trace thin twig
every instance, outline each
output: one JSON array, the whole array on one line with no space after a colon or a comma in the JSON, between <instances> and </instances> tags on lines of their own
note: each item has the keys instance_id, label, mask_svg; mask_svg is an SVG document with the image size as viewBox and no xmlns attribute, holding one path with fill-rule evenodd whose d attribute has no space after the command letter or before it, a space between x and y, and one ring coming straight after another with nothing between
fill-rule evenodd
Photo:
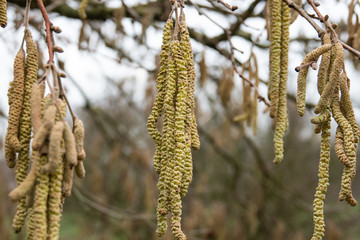
<instances>
[{"instance_id":1,"label":"thin twig","mask_svg":"<svg viewBox=\"0 0 360 240\"><path fill-rule=\"evenodd\" d=\"M37 0L38 5L41 12L43 16L45 22L46 30L46 41L48 46L49 56L49 62L53 62L53 55L54 55L53 51L52 34L51 28L52 24L49 19L48 14L42 0Z\"/></svg>"},{"instance_id":2,"label":"thin twig","mask_svg":"<svg viewBox=\"0 0 360 240\"><path fill-rule=\"evenodd\" d=\"M323 16L319 10L318 10L316 5L314 4L313 0L307 0L307 1L311 6L315 12L318 17L319 20L324 23L327 28L331 31L331 35L332 35L333 42L337 42L338 41L338 37L334 29L328 20L328 15Z\"/></svg>"},{"instance_id":3,"label":"thin twig","mask_svg":"<svg viewBox=\"0 0 360 240\"><path fill-rule=\"evenodd\" d=\"M234 11L238 9L238 6L234 5L232 6L229 4L221 0L217 0L215 1L221 4L228 9L232 11Z\"/></svg>"},{"instance_id":4,"label":"thin twig","mask_svg":"<svg viewBox=\"0 0 360 240\"><path fill-rule=\"evenodd\" d=\"M315 22L309 14L297 4L290 0L283 0L289 7L294 9L295 10L310 23L317 32L319 37L322 38L326 31L324 30L317 24ZM360 60L360 52L356 50L340 40L338 40L343 46L344 48L354 55Z\"/></svg>"},{"instance_id":5,"label":"thin twig","mask_svg":"<svg viewBox=\"0 0 360 240\"><path fill-rule=\"evenodd\" d=\"M255 90L258 96L258 100L263 102L268 106L270 106L270 104L266 99L266 98L261 95L258 88L255 83L251 81L243 75L240 71L236 62L234 54L235 48L233 45L231 38L231 34L230 30L225 30L225 32L228 38L228 40L230 47L230 56L233 67L236 73L247 83Z\"/></svg>"},{"instance_id":6,"label":"thin twig","mask_svg":"<svg viewBox=\"0 0 360 240\"><path fill-rule=\"evenodd\" d=\"M234 47L234 46L231 39L231 32L230 30L225 28L215 21L200 9L200 7L196 4L189 0L195 8L196 8L200 15L203 15L207 18L217 26L223 30L227 37L227 39L230 45L230 59L232 63L234 69L237 74L255 90L258 95L258 99L263 102L268 106L270 106L270 104L266 99L266 98L262 96L259 92L258 87L251 81L242 74L238 68L237 62L235 58L234 53L235 51L239 51L242 52L242 51Z\"/></svg>"}]
</instances>

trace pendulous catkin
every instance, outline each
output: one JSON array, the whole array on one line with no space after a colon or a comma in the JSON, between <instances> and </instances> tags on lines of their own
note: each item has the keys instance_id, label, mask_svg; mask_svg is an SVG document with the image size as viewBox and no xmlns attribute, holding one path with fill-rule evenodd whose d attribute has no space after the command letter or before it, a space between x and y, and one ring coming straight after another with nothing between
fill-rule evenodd
<instances>
[{"instance_id":1,"label":"pendulous catkin","mask_svg":"<svg viewBox=\"0 0 360 240\"><path fill-rule=\"evenodd\" d=\"M355 176L356 170L356 154L357 144L359 140L359 127L356 121L349 93L349 80L346 73L344 63L344 50L342 44L336 40L337 38L326 33L322 37L322 46L312 51L306 55L299 69L297 105L299 115L304 115L305 107L306 78L309 66L317 62L318 58L322 55L320 66L317 77L317 87L320 95L320 99L314 109L314 113L318 115L314 117L310 120L315 126L315 133L321 133L321 149L319 167L319 180L315 195L314 204L314 232L312 240L321 240L325 234L324 203L325 197L329 183L330 136L331 118L331 114L337 124L335 140L335 152L340 161L344 166L341 182L341 187L339 195L339 200L346 200L351 206L355 206L357 203L352 193L351 184Z\"/></svg>"},{"instance_id":2,"label":"pendulous catkin","mask_svg":"<svg viewBox=\"0 0 360 240\"><path fill-rule=\"evenodd\" d=\"M61 89L61 75L52 62L48 63L44 74L37 82L38 66L38 51L35 43L32 38L30 30L26 27L23 40L26 44L26 51L23 50L23 43L16 57L14 63L14 79L10 84L8 93L9 113L9 123L5 143L5 156L7 163L10 168L16 167L16 180L18 185L9 195L10 199L17 202L17 207L13 222L13 227L16 233L20 232L27 217L27 224L28 240L58 240L60 224L64 198L70 196L72 188L73 174L76 165L77 175L82 179L85 175L84 160L86 155L83 146L85 132L83 123L72 114L74 122L74 133L65 120L67 106L65 102L66 97ZM54 87L49 86L51 93L44 97L45 89L45 82L50 84L46 79L53 70ZM33 135L31 158L30 157L30 143ZM31 169L27 171L30 163Z\"/></svg>"},{"instance_id":3,"label":"pendulous catkin","mask_svg":"<svg viewBox=\"0 0 360 240\"><path fill-rule=\"evenodd\" d=\"M283 148L283 138L285 133L288 126L288 119L286 103L287 84L288 66L289 35L290 17L290 9L285 2L281 2L281 40L280 63L280 79L277 99L278 99L276 118L276 124L274 138L275 154L274 163L278 163L282 162L284 149Z\"/></svg>"},{"instance_id":4,"label":"pendulous catkin","mask_svg":"<svg viewBox=\"0 0 360 240\"><path fill-rule=\"evenodd\" d=\"M31 135L31 107L30 102L32 86L35 81L36 81L38 69L38 54L36 45L32 38L30 30L25 30L25 34L26 50L27 55L25 59L25 67L24 94L21 112L19 134L19 138L21 145L21 150L19 153L16 168L16 179L18 185L22 183L26 177L29 163L29 155ZM18 201L17 208L15 216L13 220L13 227L16 232L20 232L26 217L26 209L25 198L23 198Z\"/></svg>"},{"instance_id":5,"label":"pendulous catkin","mask_svg":"<svg viewBox=\"0 0 360 240\"><path fill-rule=\"evenodd\" d=\"M5 140L5 157L8 167L12 168L15 167L16 161L16 152L20 152L21 144L18 138L21 113L24 95L24 72L25 56L25 52L22 47L18 52L15 58L14 65L14 79L11 84L11 89L10 87L8 92L9 100L9 109L8 126L6 135Z\"/></svg>"},{"instance_id":6,"label":"pendulous catkin","mask_svg":"<svg viewBox=\"0 0 360 240\"><path fill-rule=\"evenodd\" d=\"M321 147L319 166L318 175L319 179L317 189L316 187L315 197L313 205L314 209L313 217L314 223L314 231L313 235L312 240L317 240L321 239L324 235L325 230L324 209L324 203L325 197L329 183L329 172L330 150L330 135L331 137L330 128L330 119L324 123L322 130L321 139L321 144L320 149Z\"/></svg>"},{"instance_id":7,"label":"pendulous catkin","mask_svg":"<svg viewBox=\"0 0 360 240\"><path fill-rule=\"evenodd\" d=\"M184 13L181 13L179 23L180 29L176 27L172 35L173 22L170 18L166 23L163 32L163 38L162 51L160 55L160 71L156 82L158 91L151 113L148 119L148 130L155 143L156 149L154 157L154 167L159 176L158 184L159 194L157 212L157 233L160 237L167 231L167 214L171 212L171 230L176 239L187 239L181 228L181 217L182 209L181 198L186 195L188 186L192 179L192 165L191 148L198 149L200 144L194 110L195 106L194 94L195 82L195 72L189 34L186 26ZM164 114L164 121L161 134L156 126L158 120L162 113Z\"/></svg>"},{"instance_id":8,"label":"pendulous catkin","mask_svg":"<svg viewBox=\"0 0 360 240\"><path fill-rule=\"evenodd\" d=\"M3 29L4 28L7 26L7 0L0 0L0 25Z\"/></svg>"}]
</instances>

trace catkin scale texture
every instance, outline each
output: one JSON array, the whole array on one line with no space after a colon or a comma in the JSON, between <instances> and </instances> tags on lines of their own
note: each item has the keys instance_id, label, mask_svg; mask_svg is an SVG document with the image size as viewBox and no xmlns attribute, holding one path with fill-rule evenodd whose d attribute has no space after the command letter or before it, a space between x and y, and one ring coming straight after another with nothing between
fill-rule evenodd
<instances>
[{"instance_id":1,"label":"catkin scale texture","mask_svg":"<svg viewBox=\"0 0 360 240\"><path fill-rule=\"evenodd\" d=\"M7 0L0 0L0 25L3 29L4 28L7 26Z\"/></svg>"},{"instance_id":2,"label":"catkin scale texture","mask_svg":"<svg viewBox=\"0 0 360 240\"><path fill-rule=\"evenodd\" d=\"M25 61L25 74L26 72L24 83L24 96L21 111L19 134L19 138L21 145L21 150L18 157L16 168L16 179L18 184L22 183L26 177L29 163L29 152L31 136L31 109L30 101L32 86L35 81L36 81L38 69L38 54L36 45L32 38L31 34L28 29L25 33L26 51L27 55ZM13 227L16 232L20 231L24 223L26 215L26 209L25 198L21 198L18 203L16 213L13 222Z\"/></svg>"},{"instance_id":3,"label":"catkin scale texture","mask_svg":"<svg viewBox=\"0 0 360 240\"><path fill-rule=\"evenodd\" d=\"M268 88L268 96L270 100L270 115L272 118L276 118L277 111L279 100L280 71L281 57L281 0L270 0L270 8L271 17L270 22L271 26L270 33L270 51L269 55L270 61L269 70L270 72Z\"/></svg>"},{"instance_id":4,"label":"catkin scale texture","mask_svg":"<svg viewBox=\"0 0 360 240\"><path fill-rule=\"evenodd\" d=\"M319 101L317 105L315 106L314 113L317 114L321 113L326 106L329 102L334 91L336 87L336 86L339 82L338 80L342 71L344 62L344 51L342 45L338 42L333 45L331 51L335 52L335 57L334 62L331 66L329 80L324 89L322 93ZM327 45L323 45L322 47L326 46Z\"/></svg>"},{"instance_id":5,"label":"catkin scale texture","mask_svg":"<svg viewBox=\"0 0 360 240\"><path fill-rule=\"evenodd\" d=\"M322 130L321 139L321 147L319 166L318 175L319 179L317 188L316 189L315 197L313 205L314 209L313 217L314 223L314 232L312 240L322 239L324 235L325 230L324 209L324 203L325 197L329 183L329 172L330 150L330 119L324 123Z\"/></svg>"},{"instance_id":6,"label":"catkin scale texture","mask_svg":"<svg viewBox=\"0 0 360 240\"><path fill-rule=\"evenodd\" d=\"M21 144L18 138L19 134L19 129L21 113L24 95L24 75L25 53L22 47L18 52L15 58L14 63L14 79L12 82L8 92L9 100L9 115L8 126L6 135L5 140L5 157L8 167L14 168L16 160L16 156L15 152L20 152Z\"/></svg>"},{"instance_id":7,"label":"catkin scale texture","mask_svg":"<svg viewBox=\"0 0 360 240\"><path fill-rule=\"evenodd\" d=\"M164 26L163 35L162 51L160 55L160 71L156 80L158 92L150 115L147 124L148 130L155 143L156 149L154 157L154 168L159 175L158 186L159 192L157 212L157 228L156 232L158 236L162 236L166 231L168 227L167 218L167 214L171 213L171 229L176 239L187 239L181 228L181 215L182 211L181 198L186 195L187 188L192 179L192 169L191 148L198 149L200 144L194 110L195 106L194 94L195 82L195 72L192 52L189 34L186 26L184 14L181 14L178 23L176 23L178 32L172 34L173 22L170 18ZM164 117L163 122L162 133L157 129L156 125L162 113Z\"/></svg>"},{"instance_id":8,"label":"catkin scale texture","mask_svg":"<svg viewBox=\"0 0 360 240\"><path fill-rule=\"evenodd\" d=\"M280 69L280 76L278 102L276 115L277 119L275 130L274 142L275 150L275 155L274 162L277 163L281 162L283 158L283 138L288 126L288 118L286 104L287 83L288 67L288 61L289 39L290 11L290 8L282 1L281 8L282 17L281 22L282 22L281 31L281 51L280 60L281 64Z\"/></svg>"},{"instance_id":9,"label":"catkin scale texture","mask_svg":"<svg viewBox=\"0 0 360 240\"><path fill-rule=\"evenodd\" d=\"M307 67L302 67L299 72L297 81L298 85L297 94L297 103L298 115L303 116L305 112L305 108L306 88L306 83L309 66L305 66ZM323 54L328 51L332 48L332 44L325 44L320 47L317 48L306 55L301 65L305 65L310 63L311 62L317 62L318 58Z\"/></svg>"}]
</instances>

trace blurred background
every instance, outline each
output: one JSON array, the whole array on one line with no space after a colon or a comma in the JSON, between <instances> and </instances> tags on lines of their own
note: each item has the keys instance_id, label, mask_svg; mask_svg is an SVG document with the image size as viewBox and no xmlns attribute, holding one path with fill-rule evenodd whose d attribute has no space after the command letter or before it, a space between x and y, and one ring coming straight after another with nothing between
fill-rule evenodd
<instances>
[{"instance_id":1,"label":"blurred background","mask_svg":"<svg viewBox=\"0 0 360 240\"><path fill-rule=\"evenodd\" d=\"M191 37L197 74L196 85L196 112L201 143L201 149L193 151L194 177L187 195L183 200L182 225L188 239L251 239L290 239L297 240L310 239L313 230L312 215L312 204L316 186L320 147L320 137L314 134L310 118L314 116L311 110L318 99L316 88L316 72L311 70L308 82L307 101L309 110L303 118L297 115L295 106L296 76L294 68L300 64L304 55L321 44L317 34L304 19L298 17L290 27L291 35L288 91L289 128L285 136L285 156L282 164L274 165L272 122L263 102L257 102L255 91L240 78L230 60L231 54L226 30L230 28L236 66L245 77L254 82L259 82L259 94L267 98L268 48L266 25L266 0L228 0L228 4L239 6L233 13L215 0L186 0L185 13ZM86 177L81 182L76 179L71 198L66 200L61 225L60 240L82 239L95 240L156 239L157 176L152 165L155 147L146 129L146 123L156 92L155 80L158 73L162 28L171 10L169 1L89 0L86 20L81 20L78 13L79 0L45 0L52 23L62 28L63 32L55 37L55 42L66 51L55 56L56 65L69 76L64 81L68 97L76 113L84 122L86 128L85 145L87 156L85 163ZM10 227L16 204L9 201L7 195L16 186L14 172L6 167L2 148L7 124L7 89L12 77L12 63L22 38L25 1L8 0L8 27L0 31L0 183L0 239L25 239L25 232L15 235ZM325 202L326 232L325 239L360 239L360 207L351 207L337 200L343 166L338 161L332 148L330 166L330 184ZM357 49L359 45L359 1L322 0L319 9L323 14L329 14L331 21L337 24L340 39ZM47 52L43 20L34 0L30 15L31 30L40 50L40 76L47 59ZM351 81L351 91L355 113L358 118L360 104L358 72L359 61L347 53L346 68ZM355 178L353 188L355 198L359 199L359 177ZM163 239L174 239L169 232ZM310 7L303 1L305 9L311 13Z\"/></svg>"}]
</instances>

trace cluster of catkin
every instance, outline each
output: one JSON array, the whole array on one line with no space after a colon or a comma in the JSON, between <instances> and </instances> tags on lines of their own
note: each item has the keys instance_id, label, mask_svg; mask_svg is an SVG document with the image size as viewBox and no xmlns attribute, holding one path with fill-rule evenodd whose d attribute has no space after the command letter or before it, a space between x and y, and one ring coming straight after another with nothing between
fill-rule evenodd
<instances>
[{"instance_id":1,"label":"cluster of catkin","mask_svg":"<svg viewBox=\"0 0 360 240\"><path fill-rule=\"evenodd\" d=\"M312 51L306 55L302 63L297 69L299 71L298 80L297 105L299 115L303 116L305 111L306 77L310 66L315 67L320 56L322 56L317 78L317 88L320 95L320 99L314 109L314 113L318 115L310 120L315 126L315 133L321 133L321 149L319 167L319 180L315 195L314 204L314 234L312 239L316 240L320 239L324 236L325 226L323 210L325 196L329 182L330 139L331 114L337 124L335 143L335 152L340 161L344 164L344 168L341 181L341 187L339 195L339 200L345 200L352 206L356 206L356 201L352 194L351 184L355 176L356 170L356 150L359 139L359 127L356 121L349 93L350 83L344 67L344 50L342 44L336 40L331 41L329 33L325 33L322 38L322 46Z\"/></svg>"},{"instance_id":2,"label":"cluster of catkin","mask_svg":"<svg viewBox=\"0 0 360 240\"><path fill-rule=\"evenodd\" d=\"M235 117L234 116L234 121L244 121L247 126L251 126L254 136L257 132L257 119L258 105L257 107L258 99L258 94L243 78L242 84L243 88L242 101L242 108L243 112ZM254 53L252 52L249 57L248 61L242 64L242 69L243 75L247 70L248 74L248 80L255 83L255 87L258 88L260 80L258 73L258 66L257 59Z\"/></svg>"},{"instance_id":3,"label":"cluster of catkin","mask_svg":"<svg viewBox=\"0 0 360 240\"><path fill-rule=\"evenodd\" d=\"M194 98L195 74L192 50L188 31L186 26L184 13L182 13L179 21L175 21L175 28L173 32L174 25L173 20L169 18L165 25L163 32L163 36L162 51L160 55L160 71L156 80L158 92L147 124L149 133L155 142L156 150L154 157L154 166L156 171L159 175L158 185L159 193L157 213L158 226L157 233L160 237L167 231L167 215L171 212L171 229L176 239L187 239L181 229L181 215L182 211L181 198L186 195L188 186L192 180L192 161L191 148L198 149L200 145L194 110ZM157 128L157 123L161 115L165 116L163 121L162 134Z\"/></svg>"},{"instance_id":4,"label":"cluster of catkin","mask_svg":"<svg viewBox=\"0 0 360 240\"><path fill-rule=\"evenodd\" d=\"M79 178L86 176L83 161L86 155L83 148L84 128L82 122L75 117L73 130L64 120L67 106L61 96L57 98L53 93L44 97L45 85L42 81L36 81L38 70L38 54L36 45L31 36L30 30L25 29L26 55L22 46L14 59L14 79L10 84L8 93L9 99L9 116L8 127L5 142L5 157L7 164L10 168L16 167L16 178L18 186L8 195L12 200L17 202L16 214L13 220L13 227L16 232L20 232L27 217L28 239L47 240L59 239L59 231L62 208L65 197L69 196L71 192L74 170ZM31 168L28 172L29 164ZM33 139L31 144L32 135Z\"/></svg>"},{"instance_id":5,"label":"cluster of catkin","mask_svg":"<svg viewBox=\"0 0 360 240\"><path fill-rule=\"evenodd\" d=\"M275 119L275 134L274 138L275 154L274 162L277 163L281 162L283 158L283 137L288 125L288 120L286 104L287 83L288 71L288 61L289 39L290 13L290 9L284 1L280 0L272 0L269 2L270 12L270 47L269 60L270 58L269 70L268 93L268 97L270 101L270 117Z\"/></svg>"}]
</instances>

